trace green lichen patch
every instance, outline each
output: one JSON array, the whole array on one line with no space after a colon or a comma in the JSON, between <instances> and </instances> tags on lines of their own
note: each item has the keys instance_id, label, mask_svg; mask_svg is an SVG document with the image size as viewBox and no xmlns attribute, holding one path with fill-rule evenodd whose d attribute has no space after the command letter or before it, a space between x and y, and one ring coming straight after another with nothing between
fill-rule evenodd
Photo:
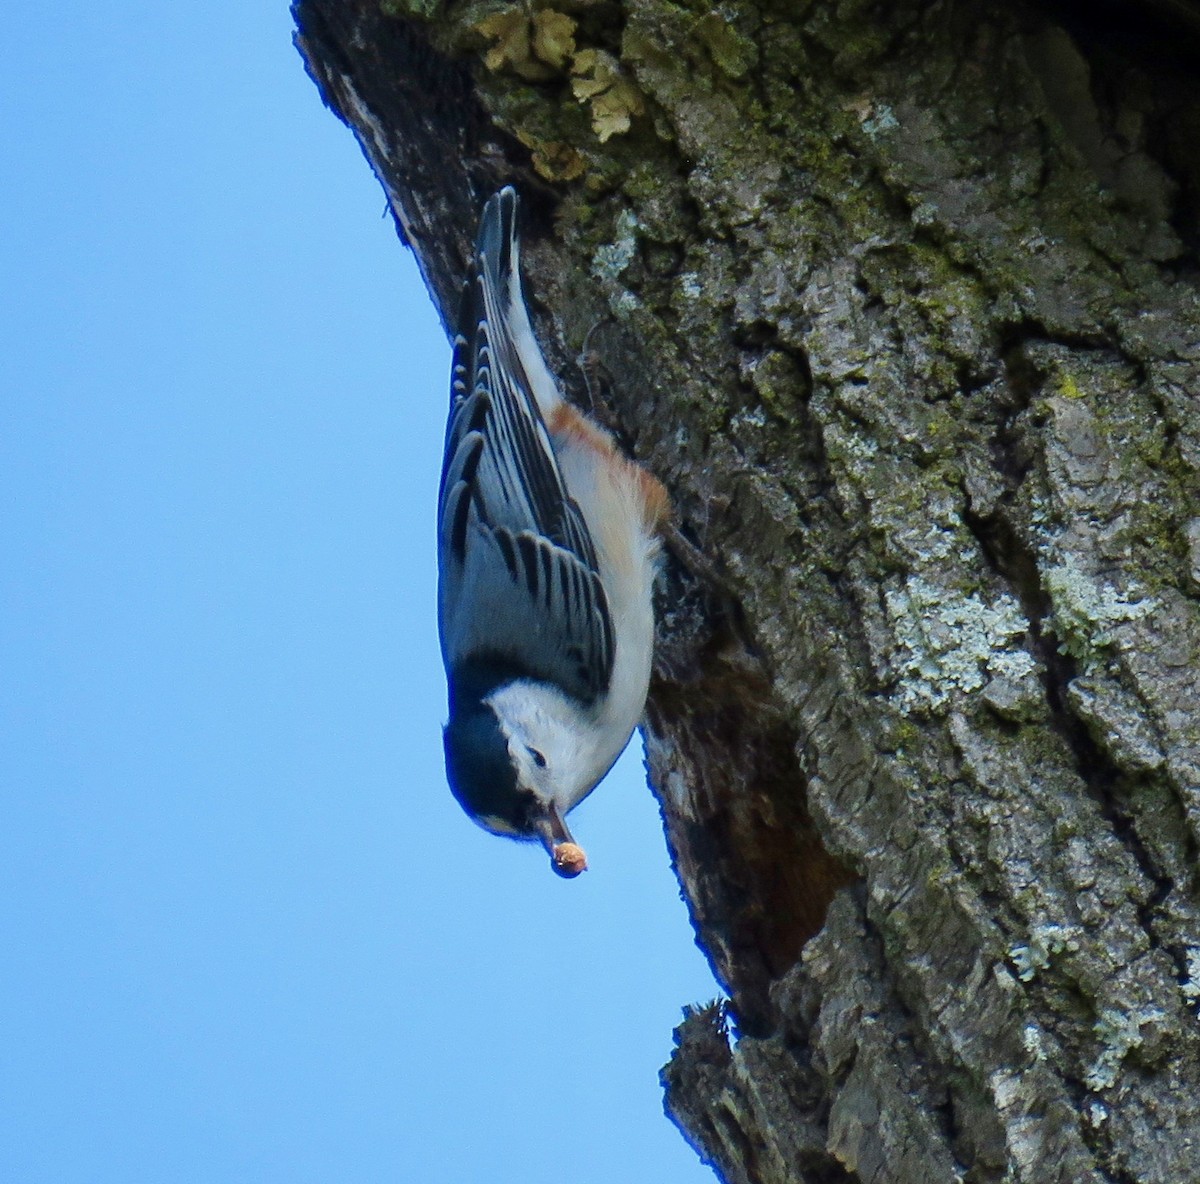
<instances>
[{"instance_id":1,"label":"green lichen patch","mask_svg":"<svg viewBox=\"0 0 1200 1184\"><path fill-rule=\"evenodd\" d=\"M1027 943L1015 944L1009 948L1009 957L1017 971L1019 979L1024 982L1031 982L1038 973L1049 968L1054 957L1065 952L1077 952L1080 947L1079 939L1063 926L1052 923L1032 927Z\"/></svg>"},{"instance_id":2,"label":"green lichen patch","mask_svg":"<svg viewBox=\"0 0 1200 1184\"><path fill-rule=\"evenodd\" d=\"M493 72L508 69L527 81L546 81L562 73L575 51L575 22L573 18L550 9L531 12L522 5L491 13L476 24L475 29L491 43L484 56L484 64Z\"/></svg>"},{"instance_id":3,"label":"green lichen patch","mask_svg":"<svg viewBox=\"0 0 1200 1184\"><path fill-rule=\"evenodd\" d=\"M541 140L527 129L517 129L517 137L530 151L532 164L537 174L546 180L564 182L577 179L585 173L587 166L586 158L571 145L558 140Z\"/></svg>"},{"instance_id":4,"label":"green lichen patch","mask_svg":"<svg viewBox=\"0 0 1200 1184\"><path fill-rule=\"evenodd\" d=\"M574 55L571 71L573 75L572 90L579 103L589 105L593 130L602 144L613 136L629 131L633 118L645 112L645 101L635 82L624 72L618 60L606 51L597 49L585 49Z\"/></svg>"},{"instance_id":5,"label":"green lichen patch","mask_svg":"<svg viewBox=\"0 0 1200 1184\"><path fill-rule=\"evenodd\" d=\"M714 11L702 17L695 27L695 33L704 44L718 68L730 78L739 79L745 76L757 63L758 53L755 43L743 34L721 14Z\"/></svg>"},{"instance_id":6,"label":"green lichen patch","mask_svg":"<svg viewBox=\"0 0 1200 1184\"><path fill-rule=\"evenodd\" d=\"M1094 1025L1093 1033L1100 1046L1099 1051L1083 1078L1089 1089L1097 1092L1113 1087L1125 1058L1143 1043L1142 1026L1146 1024L1159 1024L1165 1017L1161 1010L1153 1006L1129 1012L1114 1008L1104 1008Z\"/></svg>"},{"instance_id":7,"label":"green lichen patch","mask_svg":"<svg viewBox=\"0 0 1200 1184\"><path fill-rule=\"evenodd\" d=\"M592 258L592 272L598 279L615 281L637 256L637 234L639 227L637 216L633 211L626 209L618 215L614 240L597 247Z\"/></svg>"},{"instance_id":8,"label":"green lichen patch","mask_svg":"<svg viewBox=\"0 0 1200 1184\"><path fill-rule=\"evenodd\" d=\"M1153 598L1138 598L1135 594L1123 592L1086 574L1070 554L1046 571L1045 586L1053 607L1051 624L1059 643L1059 650L1085 663L1091 663L1116 644L1116 628L1123 623L1143 619L1157 607Z\"/></svg>"},{"instance_id":9,"label":"green lichen patch","mask_svg":"<svg viewBox=\"0 0 1200 1184\"><path fill-rule=\"evenodd\" d=\"M1001 593L990 604L974 593L967 595L935 585L915 575L900 588L885 593L885 602L899 652L899 703L903 710L945 709L954 699L980 691L990 678L998 676L1019 681L1036 676L1036 661L1016 643L1028 630L1028 623L1016 599Z\"/></svg>"}]
</instances>

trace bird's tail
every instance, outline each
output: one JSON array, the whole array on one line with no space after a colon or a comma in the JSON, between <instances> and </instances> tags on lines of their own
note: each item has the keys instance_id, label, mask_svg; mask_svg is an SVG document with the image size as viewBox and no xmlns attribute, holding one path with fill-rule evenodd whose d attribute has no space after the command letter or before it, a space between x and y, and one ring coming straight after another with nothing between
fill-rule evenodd
<instances>
[{"instance_id":1,"label":"bird's tail","mask_svg":"<svg viewBox=\"0 0 1200 1184\"><path fill-rule=\"evenodd\" d=\"M503 340L522 370L543 417L547 418L562 400L558 387L546 364L534 334L522 292L520 272L520 245L517 224L519 201L515 188L507 185L488 200L481 216L476 249L476 269L483 282L485 304L494 337Z\"/></svg>"},{"instance_id":2,"label":"bird's tail","mask_svg":"<svg viewBox=\"0 0 1200 1184\"><path fill-rule=\"evenodd\" d=\"M519 202L515 189L507 185L488 199L481 214L476 244L477 264L489 283L498 291L512 284L512 276L517 275L519 299L519 239L517 229Z\"/></svg>"}]
</instances>

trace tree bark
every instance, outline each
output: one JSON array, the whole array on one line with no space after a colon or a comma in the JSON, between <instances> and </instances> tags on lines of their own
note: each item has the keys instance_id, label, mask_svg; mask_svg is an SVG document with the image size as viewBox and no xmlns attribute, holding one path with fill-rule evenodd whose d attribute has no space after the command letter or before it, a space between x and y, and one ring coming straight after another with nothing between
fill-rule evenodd
<instances>
[{"instance_id":1,"label":"tree bark","mask_svg":"<svg viewBox=\"0 0 1200 1184\"><path fill-rule=\"evenodd\" d=\"M569 385L588 328L628 445L671 491L681 524L721 573L717 583L672 565L645 733L651 777L691 916L730 1002L688 1016L664 1075L668 1111L727 1182L1179 1182L1200 1179L1200 684L1200 297L1200 56L1189 4L1029 7L983 0L689 4L650 0L469 4L446 0L299 0L298 43L327 102L355 130L444 317L452 317L482 199L511 180L526 198L526 286L549 357Z\"/></svg>"}]
</instances>

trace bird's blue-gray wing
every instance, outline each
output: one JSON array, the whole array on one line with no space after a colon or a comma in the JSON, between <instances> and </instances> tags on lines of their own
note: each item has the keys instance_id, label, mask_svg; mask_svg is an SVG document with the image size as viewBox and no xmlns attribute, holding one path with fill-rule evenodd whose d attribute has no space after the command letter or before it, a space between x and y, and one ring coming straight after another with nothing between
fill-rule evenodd
<instances>
[{"instance_id":1,"label":"bird's blue-gray wing","mask_svg":"<svg viewBox=\"0 0 1200 1184\"><path fill-rule=\"evenodd\" d=\"M549 437L530 386L506 310L515 286L509 283L514 258L516 195L508 188L489 200L482 217L475 263L464 289L453 359L452 393L439 502L439 623L443 655L452 682L469 665L550 682L587 704L608 688L614 645L610 613L598 573L594 544L578 507L567 494Z\"/></svg>"}]
</instances>

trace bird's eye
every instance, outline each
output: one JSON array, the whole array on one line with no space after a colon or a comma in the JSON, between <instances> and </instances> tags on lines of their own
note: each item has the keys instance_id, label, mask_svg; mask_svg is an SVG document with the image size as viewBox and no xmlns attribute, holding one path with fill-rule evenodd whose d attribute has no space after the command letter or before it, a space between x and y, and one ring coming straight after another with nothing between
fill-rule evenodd
<instances>
[{"instance_id":1,"label":"bird's eye","mask_svg":"<svg viewBox=\"0 0 1200 1184\"><path fill-rule=\"evenodd\" d=\"M545 768L547 763L545 756L539 751L531 747L527 747L527 751L538 768Z\"/></svg>"}]
</instances>

